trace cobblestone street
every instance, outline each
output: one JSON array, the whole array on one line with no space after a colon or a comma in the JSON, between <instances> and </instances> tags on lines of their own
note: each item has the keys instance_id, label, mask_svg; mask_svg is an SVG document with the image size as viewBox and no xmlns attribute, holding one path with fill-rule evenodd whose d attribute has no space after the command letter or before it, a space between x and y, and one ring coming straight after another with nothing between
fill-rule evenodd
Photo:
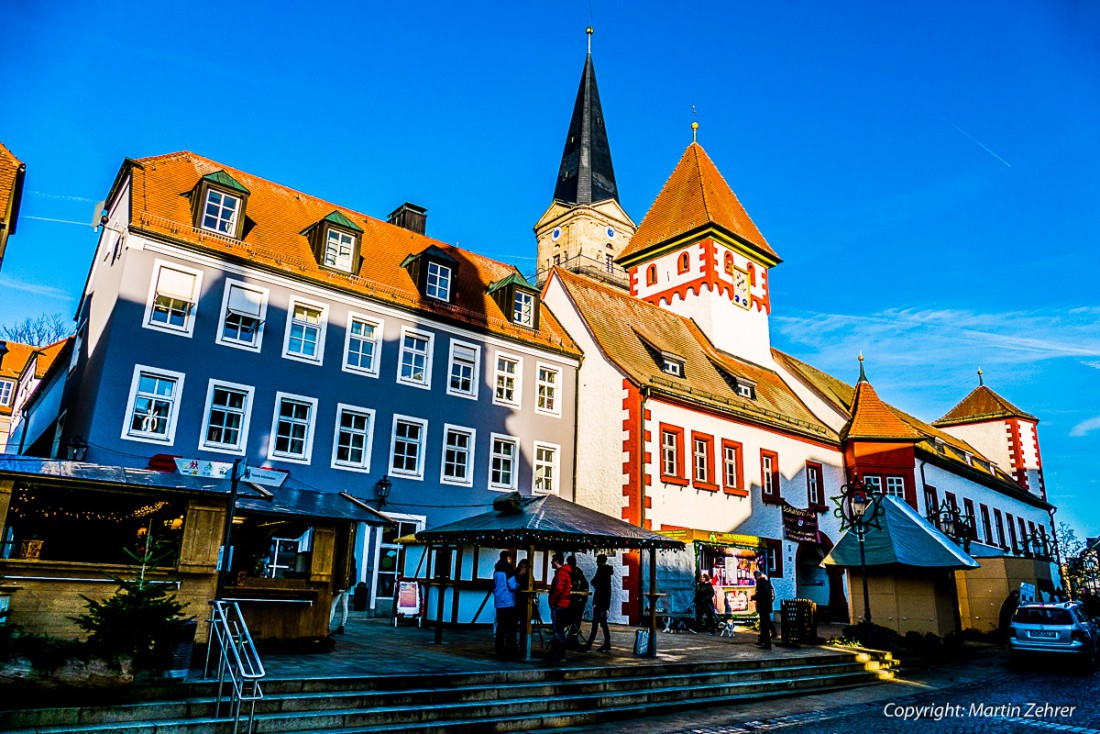
<instances>
[{"instance_id":1,"label":"cobblestone street","mask_svg":"<svg viewBox=\"0 0 1100 734\"><path fill-rule=\"evenodd\" d=\"M1100 673L1085 674L1060 661L1040 661L1026 671L1009 670L1005 652L996 649L967 663L900 677L898 683L831 693L768 701L736 710L706 709L691 713L611 723L585 731L606 734L642 732L649 734L753 734L767 732L798 734L883 734L889 732L919 732L923 734L1032 734L1043 731L1100 734ZM557 734L573 734L580 729L563 729Z\"/></svg>"}]
</instances>

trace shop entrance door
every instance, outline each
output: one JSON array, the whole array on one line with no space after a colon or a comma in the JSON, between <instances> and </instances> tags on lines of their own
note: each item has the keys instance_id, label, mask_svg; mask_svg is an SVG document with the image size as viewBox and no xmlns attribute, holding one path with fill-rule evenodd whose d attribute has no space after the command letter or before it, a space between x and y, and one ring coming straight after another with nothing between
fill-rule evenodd
<instances>
[{"instance_id":1,"label":"shop entrance door","mask_svg":"<svg viewBox=\"0 0 1100 734\"><path fill-rule=\"evenodd\" d=\"M379 527L374 534L376 541L374 556L374 572L370 607L376 616L388 616L392 614L394 590L396 585L400 547L395 541L399 538L412 534L424 529L426 519L422 516L404 515L392 513L385 513L397 522L392 526Z\"/></svg>"}]
</instances>

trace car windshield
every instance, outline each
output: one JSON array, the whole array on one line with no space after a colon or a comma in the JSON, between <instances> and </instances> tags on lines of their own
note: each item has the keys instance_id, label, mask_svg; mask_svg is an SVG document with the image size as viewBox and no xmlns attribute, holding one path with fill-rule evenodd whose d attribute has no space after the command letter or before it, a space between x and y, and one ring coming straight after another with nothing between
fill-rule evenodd
<instances>
[{"instance_id":1,"label":"car windshield","mask_svg":"<svg viewBox=\"0 0 1100 734\"><path fill-rule=\"evenodd\" d=\"M1031 607L1018 609L1013 619L1015 623L1030 624L1061 625L1069 625L1073 623L1069 610L1054 608Z\"/></svg>"}]
</instances>

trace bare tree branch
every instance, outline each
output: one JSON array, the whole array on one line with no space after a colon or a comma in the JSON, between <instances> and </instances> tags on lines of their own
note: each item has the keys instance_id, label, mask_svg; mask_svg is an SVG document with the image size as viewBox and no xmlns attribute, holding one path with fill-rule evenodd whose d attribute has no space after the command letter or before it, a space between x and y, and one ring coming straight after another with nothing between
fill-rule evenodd
<instances>
[{"instance_id":1,"label":"bare tree branch","mask_svg":"<svg viewBox=\"0 0 1100 734\"><path fill-rule=\"evenodd\" d=\"M0 340L17 342L34 346L46 346L72 334L72 330L62 318L59 313L49 315L42 315L38 317L28 317L18 323L0 326Z\"/></svg>"}]
</instances>

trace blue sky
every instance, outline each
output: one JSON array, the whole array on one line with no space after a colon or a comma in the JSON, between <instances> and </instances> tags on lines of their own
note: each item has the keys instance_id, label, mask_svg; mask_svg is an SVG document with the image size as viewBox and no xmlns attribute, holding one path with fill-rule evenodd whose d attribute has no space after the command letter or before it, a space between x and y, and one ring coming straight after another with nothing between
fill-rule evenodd
<instances>
[{"instance_id":1,"label":"blue sky","mask_svg":"<svg viewBox=\"0 0 1100 734\"><path fill-rule=\"evenodd\" d=\"M657 2L387 3L82 3L0 0L5 29L0 58L8 82L0 109L0 138L29 166L22 215L0 275L0 324L43 312L72 315L96 242L88 223L123 159L187 149L381 218L406 199L429 207L428 234L532 270L535 247L531 227L548 205L585 52L584 25L595 24L594 57L623 206L639 222L690 140L693 104L697 109L702 143L784 262L772 272L774 344L851 382L860 349L880 396L923 419L936 419L976 386L976 368L984 368L987 385L1038 417L1048 490L1063 519L1090 536L1100 534L1100 477L1093 467L1100 448L1100 65L1100 3L1045 0L955 3Z\"/></svg>"}]
</instances>

